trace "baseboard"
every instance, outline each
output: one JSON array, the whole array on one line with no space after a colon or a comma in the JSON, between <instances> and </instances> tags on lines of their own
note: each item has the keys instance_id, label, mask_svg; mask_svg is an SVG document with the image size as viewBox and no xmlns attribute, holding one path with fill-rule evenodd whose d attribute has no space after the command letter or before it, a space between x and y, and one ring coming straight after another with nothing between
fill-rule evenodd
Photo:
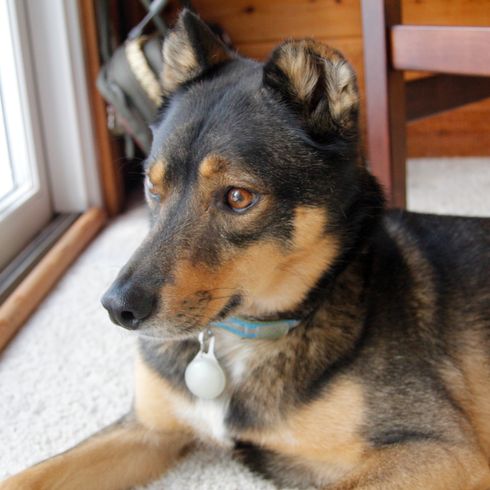
<instances>
[{"instance_id":1,"label":"baseboard","mask_svg":"<svg viewBox=\"0 0 490 490\"><path fill-rule=\"evenodd\" d=\"M66 270L96 235L103 226L107 219L105 211L98 208L92 208L84 213L75 221L24 279L7 298L0 307L0 350L2 350L18 331L61 277Z\"/></svg>"}]
</instances>

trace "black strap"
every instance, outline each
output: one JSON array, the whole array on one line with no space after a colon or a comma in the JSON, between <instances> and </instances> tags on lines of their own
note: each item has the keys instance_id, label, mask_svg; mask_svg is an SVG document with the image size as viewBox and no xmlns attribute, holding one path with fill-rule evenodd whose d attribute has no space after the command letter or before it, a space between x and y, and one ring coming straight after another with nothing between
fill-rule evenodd
<instances>
[{"instance_id":1,"label":"black strap","mask_svg":"<svg viewBox=\"0 0 490 490\"><path fill-rule=\"evenodd\" d=\"M158 15L165 6L169 0L153 0L150 4L148 1L142 0L143 5L147 6L148 12L142 20L133 28L131 30L128 35L128 40L132 40L136 38L141 36L145 27L147 26L149 22L154 21L157 27L161 32L162 35L165 35L167 29L162 22ZM163 31L161 30L161 26L163 26ZM160 22L156 21L157 18Z\"/></svg>"}]
</instances>

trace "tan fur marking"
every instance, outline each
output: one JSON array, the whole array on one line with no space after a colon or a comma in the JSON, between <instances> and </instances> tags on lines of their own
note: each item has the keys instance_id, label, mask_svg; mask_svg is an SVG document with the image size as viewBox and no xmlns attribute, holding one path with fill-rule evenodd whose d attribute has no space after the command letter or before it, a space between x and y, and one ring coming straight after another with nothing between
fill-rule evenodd
<instances>
[{"instance_id":1,"label":"tan fur marking","mask_svg":"<svg viewBox=\"0 0 490 490\"><path fill-rule=\"evenodd\" d=\"M253 314L270 313L283 309L293 308L300 303L332 262L337 255L339 246L336 238L325 234L325 228L327 220L325 211L319 208L301 207L296 210L294 225L295 230L292 250L286 252L273 243L258 244L250 248L238 264L239 274L247 278L249 295L253 303Z\"/></svg>"},{"instance_id":2,"label":"tan fur marking","mask_svg":"<svg viewBox=\"0 0 490 490\"><path fill-rule=\"evenodd\" d=\"M160 196L164 196L166 187L165 182L165 174L167 163L162 160L158 160L152 165L148 171L147 176L149 183L150 191L154 194L159 194Z\"/></svg>"},{"instance_id":3,"label":"tan fur marking","mask_svg":"<svg viewBox=\"0 0 490 490\"><path fill-rule=\"evenodd\" d=\"M185 259L179 262L174 272L174 283L165 287L162 291L165 314L172 318L175 314L186 315L188 310L194 312L183 320L187 323L192 323L198 320L200 325L205 324L223 308L229 299L227 287L230 287L230 268L225 264L218 271L214 271L201 264L192 264L189 260ZM212 296L209 301L203 301L201 293L212 290Z\"/></svg>"},{"instance_id":4,"label":"tan fur marking","mask_svg":"<svg viewBox=\"0 0 490 490\"><path fill-rule=\"evenodd\" d=\"M246 439L263 447L294 458L304 464L314 466L318 472L323 473L325 479L336 479L350 471L359 463L367 450L367 444L359 434L359 429L364 419L364 403L362 389L358 382L345 378L329 389L327 394L316 401L301 409L295 411L282 423L271 430L266 429L258 432L245 434ZM322 465L317 463L327 463Z\"/></svg>"},{"instance_id":5,"label":"tan fur marking","mask_svg":"<svg viewBox=\"0 0 490 490\"><path fill-rule=\"evenodd\" d=\"M162 160L159 160L153 164L148 171L148 175L150 180L153 185L157 187L162 185L164 180L166 167L166 163Z\"/></svg>"},{"instance_id":6,"label":"tan fur marking","mask_svg":"<svg viewBox=\"0 0 490 490\"><path fill-rule=\"evenodd\" d=\"M440 370L445 381L447 388L451 395L464 410L471 424L483 451L490 461L490 382L488 373L490 373L490 361L487 354L481 347L485 345L485 340L474 331L469 330L461 333L457 341L458 350L451 355L457 360L458 368L453 364L440 366Z\"/></svg>"},{"instance_id":7,"label":"tan fur marking","mask_svg":"<svg viewBox=\"0 0 490 490\"><path fill-rule=\"evenodd\" d=\"M285 46L277 63L278 67L286 74L292 83L298 97L304 100L312 93L318 80L318 75L314 61L305 50L306 46L304 41L297 44L289 44Z\"/></svg>"},{"instance_id":8,"label":"tan fur marking","mask_svg":"<svg viewBox=\"0 0 490 490\"><path fill-rule=\"evenodd\" d=\"M327 224L327 218L325 210L321 208L309 207L304 206L302 207L298 207L295 211L294 230L294 248L297 250L304 250L308 249L320 240L324 234L325 228Z\"/></svg>"},{"instance_id":9,"label":"tan fur marking","mask_svg":"<svg viewBox=\"0 0 490 490\"><path fill-rule=\"evenodd\" d=\"M164 95L167 95L177 89L178 86L197 76L204 70L214 65L222 62L231 58L232 56L218 38L215 37L211 32L207 32L206 26L194 26L200 34L201 39L197 39L191 40L189 33L185 25L182 15L178 21L176 27L166 36L163 47L163 70L161 78ZM201 53L198 60L193 43L197 41L201 45L200 49L206 51Z\"/></svg>"},{"instance_id":10,"label":"tan fur marking","mask_svg":"<svg viewBox=\"0 0 490 490\"><path fill-rule=\"evenodd\" d=\"M393 446L376 451L344 482L327 487L331 490L443 490L451 489L470 490L488 490L490 486L490 472L488 466L482 455L470 447L452 446L429 442L406 445Z\"/></svg>"},{"instance_id":11,"label":"tan fur marking","mask_svg":"<svg viewBox=\"0 0 490 490\"><path fill-rule=\"evenodd\" d=\"M201 163L199 169L200 173L202 177L208 178L224 170L226 165L226 161L221 157L217 155L207 155Z\"/></svg>"},{"instance_id":12,"label":"tan fur marking","mask_svg":"<svg viewBox=\"0 0 490 490\"><path fill-rule=\"evenodd\" d=\"M391 490L395 489L428 490L444 490L448 488L471 490L488 490L490 486L490 472L487 461L479 451L469 443L453 446L429 442L375 449L359 434L364 422L365 412L362 386L358 382L345 377L329 388L322 398L295 412L282 423L272 429L245 434L245 438L253 443L289 457L315 472L319 479L329 484L328 488L334 490Z\"/></svg>"},{"instance_id":13,"label":"tan fur marking","mask_svg":"<svg viewBox=\"0 0 490 490\"><path fill-rule=\"evenodd\" d=\"M165 40L163 47L163 58L164 62L162 76L162 84L165 94L172 92L181 84L195 75L198 68L197 58L188 41L180 32L176 31L169 34Z\"/></svg>"},{"instance_id":14,"label":"tan fur marking","mask_svg":"<svg viewBox=\"0 0 490 490\"><path fill-rule=\"evenodd\" d=\"M172 409L171 399L178 396L168 383L138 357L135 364L135 392L134 409L137 420L144 426L152 430L161 431L177 431L188 432L186 427L180 423Z\"/></svg>"}]
</instances>

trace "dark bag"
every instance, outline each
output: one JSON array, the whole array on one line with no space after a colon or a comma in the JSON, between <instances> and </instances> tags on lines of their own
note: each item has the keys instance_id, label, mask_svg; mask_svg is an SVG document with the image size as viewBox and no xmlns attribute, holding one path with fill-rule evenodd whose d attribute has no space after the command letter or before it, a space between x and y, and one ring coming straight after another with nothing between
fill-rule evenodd
<instances>
[{"instance_id":1,"label":"dark bag","mask_svg":"<svg viewBox=\"0 0 490 490\"><path fill-rule=\"evenodd\" d=\"M154 119L161 102L160 74L162 69L162 44L167 27L159 15L168 0L142 0L148 12L141 22L131 30L126 41L109 56L109 11L107 1L99 3L102 7L100 11L101 23L100 33L102 40L103 56L106 60L99 73L97 80L97 88L108 104L108 125L112 133L126 136L126 156L132 158L134 151L133 140L145 154L149 154L151 143L151 133L149 129L150 122ZM151 20L156 26L159 32L151 36L142 35L144 29Z\"/></svg>"},{"instance_id":2,"label":"dark bag","mask_svg":"<svg viewBox=\"0 0 490 490\"><path fill-rule=\"evenodd\" d=\"M151 133L148 126L155 116L161 101L161 89L159 78L162 68L162 48L163 36L155 35L150 37L140 36L126 42L116 50L110 59L101 69L97 79L97 88L114 111L112 127L121 126L127 134L131 136L144 153L148 155L151 144Z\"/></svg>"}]
</instances>

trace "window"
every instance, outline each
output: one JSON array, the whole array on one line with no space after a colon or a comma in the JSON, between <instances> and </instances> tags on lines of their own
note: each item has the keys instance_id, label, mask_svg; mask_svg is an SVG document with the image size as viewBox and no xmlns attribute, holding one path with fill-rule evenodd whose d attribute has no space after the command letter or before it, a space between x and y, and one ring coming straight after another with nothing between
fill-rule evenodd
<instances>
[{"instance_id":1,"label":"window","mask_svg":"<svg viewBox=\"0 0 490 490\"><path fill-rule=\"evenodd\" d=\"M92 132L92 119L85 68L83 39L78 9L78 0L0 0L0 270L0 280L11 269L16 273L18 261L28 253L31 266L35 262L40 238L49 236L49 240L42 241L43 247L53 239L50 228L61 234L62 227L54 226L58 222L67 226L69 215L77 215L92 207L102 207L102 202L97 165L96 141ZM0 302L2 295L2 284L0 284Z\"/></svg>"},{"instance_id":2,"label":"window","mask_svg":"<svg viewBox=\"0 0 490 490\"><path fill-rule=\"evenodd\" d=\"M33 237L50 220L52 213L48 186L45 172L35 94L33 66L29 40L26 15L23 2L9 0L0 2L0 90L0 269L4 267Z\"/></svg>"}]
</instances>

